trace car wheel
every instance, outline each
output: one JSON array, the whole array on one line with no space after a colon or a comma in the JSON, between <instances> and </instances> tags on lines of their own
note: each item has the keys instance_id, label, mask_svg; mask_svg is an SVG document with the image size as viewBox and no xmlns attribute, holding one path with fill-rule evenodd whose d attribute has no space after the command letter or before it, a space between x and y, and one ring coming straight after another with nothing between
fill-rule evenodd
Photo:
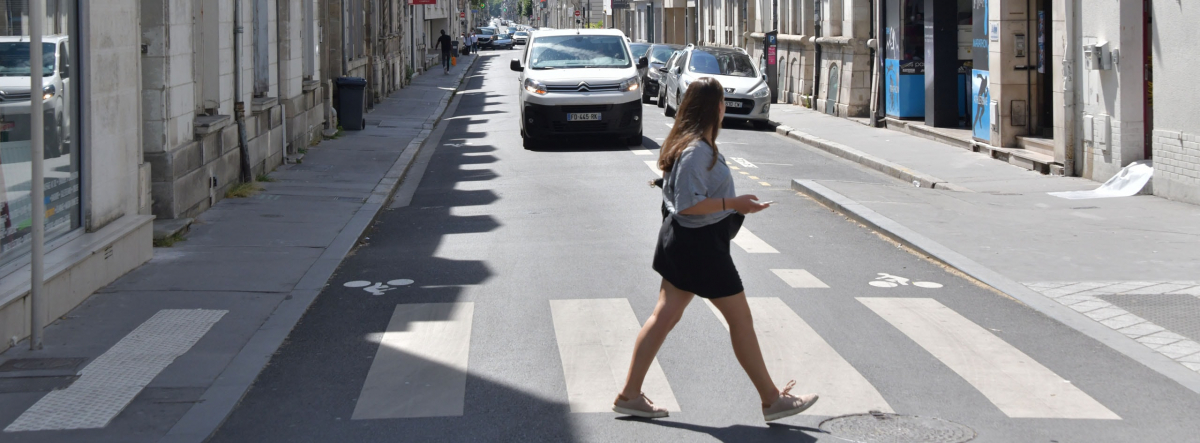
<instances>
[{"instance_id":1,"label":"car wheel","mask_svg":"<svg viewBox=\"0 0 1200 443\"><path fill-rule=\"evenodd\" d=\"M651 103L651 99L649 95L644 92L643 92L641 96L641 99L642 103L646 104Z\"/></svg>"},{"instance_id":2,"label":"car wheel","mask_svg":"<svg viewBox=\"0 0 1200 443\"><path fill-rule=\"evenodd\" d=\"M533 138L528 136L522 128L521 135L523 148L526 150L535 150L538 148L538 144L537 140Z\"/></svg>"},{"instance_id":3,"label":"car wheel","mask_svg":"<svg viewBox=\"0 0 1200 443\"><path fill-rule=\"evenodd\" d=\"M660 91L657 98L657 104L656 102L657 107L662 108L665 106L665 88L663 88L660 84Z\"/></svg>"},{"instance_id":4,"label":"car wheel","mask_svg":"<svg viewBox=\"0 0 1200 443\"><path fill-rule=\"evenodd\" d=\"M638 134L625 138L623 141L626 146L642 146L643 135L640 131Z\"/></svg>"},{"instance_id":5,"label":"car wheel","mask_svg":"<svg viewBox=\"0 0 1200 443\"><path fill-rule=\"evenodd\" d=\"M769 121L765 120L753 120L751 122L754 128L758 130L762 130L771 129L772 127Z\"/></svg>"}]
</instances>

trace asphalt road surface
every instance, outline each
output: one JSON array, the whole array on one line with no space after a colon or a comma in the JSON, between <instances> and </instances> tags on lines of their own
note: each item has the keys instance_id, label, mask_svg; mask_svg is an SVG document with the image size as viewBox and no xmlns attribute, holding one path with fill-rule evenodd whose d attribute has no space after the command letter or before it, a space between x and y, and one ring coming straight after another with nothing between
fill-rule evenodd
<instances>
[{"instance_id":1,"label":"asphalt road surface","mask_svg":"<svg viewBox=\"0 0 1200 443\"><path fill-rule=\"evenodd\" d=\"M516 51L487 51L468 75L439 140L419 157L407 184L336 274L213 440L221 442L446 441L846 441L819 428L830 417L874 411L926 418L986 442L1193 441L1200 426L1198 396L1111 349L1020 304L911 253L789 189L792 178L905 184L746 124L728 122L719 137L720 149L735 169L736 190L778 202L769 209L748 217L733 249L772 375L780 386L794 379L799 393L818 392L822 399L809 412L766 425L754 389L734 358L723 321L698 297L665 343L645 387L648 397L672 410L669 418L651 421L624 418L607 411L624 378L635 333L654 308L660 279L650 266L658 226L660 193L646 184L657 175L653 164L671 123L654 104L645 105L643 146L624 146L611 140L563 138L538 151L523 150L519 136L516 75L507 68ZM892 423L875 419L859 424L865 429Z\"/></svg>"}]
</instances>

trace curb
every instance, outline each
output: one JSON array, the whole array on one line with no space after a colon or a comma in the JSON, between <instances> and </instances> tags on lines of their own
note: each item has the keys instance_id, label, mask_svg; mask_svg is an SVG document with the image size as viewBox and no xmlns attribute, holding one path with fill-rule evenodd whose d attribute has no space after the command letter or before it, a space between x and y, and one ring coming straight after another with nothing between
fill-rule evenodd
<instances>
[{"instance_id":1,"label":"curb","mask_svg":"<svg viewBox=\"0 0 1200 443\"><path fill-rule=\"evenodd\" d=\"M291 291L241 349L190 410L181 417L159 441L174 443L200 443L206 441L222 424L248 391L261 372L319 294L338 267L382 211L411 167L418 153L429 139L435 128L458 94L452 93L441 100L431 116L428 129L422 130L407 146L364 203ZM475 57L458 73L456 89L461 88L464 79L479 58Z\"/></svg>"},{"instance_id":2,"label":"curb","mask_svg":"<svg viewBox=\"0 0 1200 443\"><path fill-rule=\"evenodd\" d=\"M797 130L789 126L777 123L776 133L822 150L832 154L863 165L885 174L923 188L940 189L962 192L974 192L966 188L950 183L945 180L914 170L884 159L868 154L845 145L817 137Z\"/></svg>"},{"instance_id":3,"label":"curb","mask_svg":"<svg viewBox=\"0 0 1200 443\"><path fill-rule=\"evenodd\" d=\"M847 197L811 180L792 180L792 189L809 197L837 212L857 221L877 232L947 266L955 269L1049 317L1103 344L1194 392L1200 394L1200 374L1100 323L1031 289L956 252Z\"/></svg>"}]
</instances>

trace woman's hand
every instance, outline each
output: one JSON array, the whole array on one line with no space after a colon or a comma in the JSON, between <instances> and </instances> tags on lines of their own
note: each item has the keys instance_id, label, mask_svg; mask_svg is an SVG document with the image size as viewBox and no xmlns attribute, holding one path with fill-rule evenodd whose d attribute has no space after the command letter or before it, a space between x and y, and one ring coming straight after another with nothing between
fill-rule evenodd
<instances>
[{"instance_id":1,"label":"woman's hand","mask_svg":"<svg viewBox=\"0 0 1200 443\"><path fill-rule=\"evenodd\" d=\"M758 198L754 195L749 194L725 199L726 207L734 210L741 214L750 214L758 212L769 207L769 204L761 204L757 202Z\"/></svg>"}]
</instances>

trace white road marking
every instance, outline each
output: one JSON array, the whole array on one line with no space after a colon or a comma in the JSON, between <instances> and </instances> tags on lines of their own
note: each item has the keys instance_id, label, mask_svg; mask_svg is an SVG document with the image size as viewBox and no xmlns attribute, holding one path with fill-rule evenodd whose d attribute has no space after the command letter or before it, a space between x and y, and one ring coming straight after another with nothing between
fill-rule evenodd
<instances>
[{"instance_id":1,"label":"white road marking","mask_svg":"<svg viewBox=\"0 0 1200 443\"><path fill-rule=\"evenodd\" d=\"M820 416L836 416L874 410L894 412L876 389L848 362L837 353L826 341L789 307L778 298L747 297L754 321L754 326L768 370L777 386L783 386L790 380L795 379L797 383L792 392L797 394L818 393L822 399L804 414ZM710 300L704 299L706 303L728 331L728 325L724 317Z\"/></svg>"},{"instance_id":2,"label":"white road marking","mask_svg":"<svg viewBox=\"0 0 1200 443\"><path fill-rule=\"evenodd\" d=\"M759 184L763 186L767 186L767 187L771 186L771 184L767 182L761 182L760 180Z\"/></svg>"},{"instance_id":3,"label":"white road marking","mask_svg":"<svg viewBox=\"0 0 1200 443\"><path fill-rule=\"evenodd\" d=\"M809 272L803 269L772 269L770 270L780 278L792 288L828 288L830 287L814 276Z\"/></svg>"},{"instance_id":4,"label":"white road marking","mask_svg":"<svg viewBox=\"0 0 1200 443\"><path fill-rule=\"evenodd\" d=\"M972 385L1008 416L1014 418L1121 419L1117 415L1076 387L1016 348L935 300L927 298L873 298L859 297L859 301L890 323Z\"/></svg>"},{"instance_id":5,"label":"white road marking","mask_svg":"<svg viewBox=\"0 0 1200 443\"><path fill-rule=\"evenodd\" d=\"M351 416L351 420L423 417L462 416L473 315L473 302L402 304L396 306L386 331L381 334L371 334L368 338L378 340L379 346Z\"/></svg>"},{"instance_id":6,"label":"white road marking","mask_svg":"<svg viewBox=\"0 0 1200 443\"><path fill-rule=\"evenodd\" d=\"M641 326L627 299L603 299L550 300L555 333L563 367L570 410L574 413L599 412L611 411L613 401L624 384L633 351L633 346ZM658 405L672 411L680 411L679 406L656 358L652 363L643 385L643 392Z\"/></svg>"},{"instance_id":7,"label":"white road marking","mask_svg":"<svg viewBox=\"0 0 1200 443\"><path fill-rule=\"evenodd\" d=\"M663 171L659 169L657 165L658 161L656 160L648 160L643 162L660 177L664 176L663 175Z\"/></svg>"},{"instance_id":8,"label":"white road marking","mask_svg":"<svg viewBox=\"0 0 1200 443\"><path fill-rule=\"evenodd\" d=\"M751 176L747 177L753 180L758 180L760 179L756 176L751 175Z\"/></svg>"},{"instance_id":9,"label":"white road marking","mask_svg":"<svg viewBox=\"0 0 1200 443\"><path fill-rule=\"evenodd\" d=\"M631 146L628 150L635 155L653 155L653 152L641 146Z\"/></svg>"},{"instance_id":10,"label":"white road marking","mask_svg":"<svg viewBox=\"0 0 1200 443\"><path fill-rule=\"evenodd\" d=\"M758 167L744 158L732 157L731 158L731 159L744 167L749 168L756 168Z\"/></svg>"},{"instance_id":11,"label":"white road marking","mask_svg":"<svg viewBox=\"0 0 1200 443\"><path fill-rule=\"evenodd\" d=\"M673 128L673 124L669 123L665 123L663 124L669 128Z\"/></svg>"},{"instance_id":12,"label":"white road marking","mask_svg":"<svg viewBox=\"0 0 1200 443\"><path fill-rule=\"evenodd\" d=\"M175 309L160 310L81 370L78 379L65 389L49 392L5 429L7 432L103 428L126 407L133 398L178 357L184 354L226 314L226 310Z\"/></svg>"},{"instance_id":13,"label":"white road marking","mask_svg":"<svg viewBox=\"0 0 1200 443\"><path fill-rule=\"evenodd\" d=\"M779 251L772 247L764 241L755 235L746 228L742 227L736 236L732 241L748 253L779 253Z\"/></svg>"}]
</instances>

